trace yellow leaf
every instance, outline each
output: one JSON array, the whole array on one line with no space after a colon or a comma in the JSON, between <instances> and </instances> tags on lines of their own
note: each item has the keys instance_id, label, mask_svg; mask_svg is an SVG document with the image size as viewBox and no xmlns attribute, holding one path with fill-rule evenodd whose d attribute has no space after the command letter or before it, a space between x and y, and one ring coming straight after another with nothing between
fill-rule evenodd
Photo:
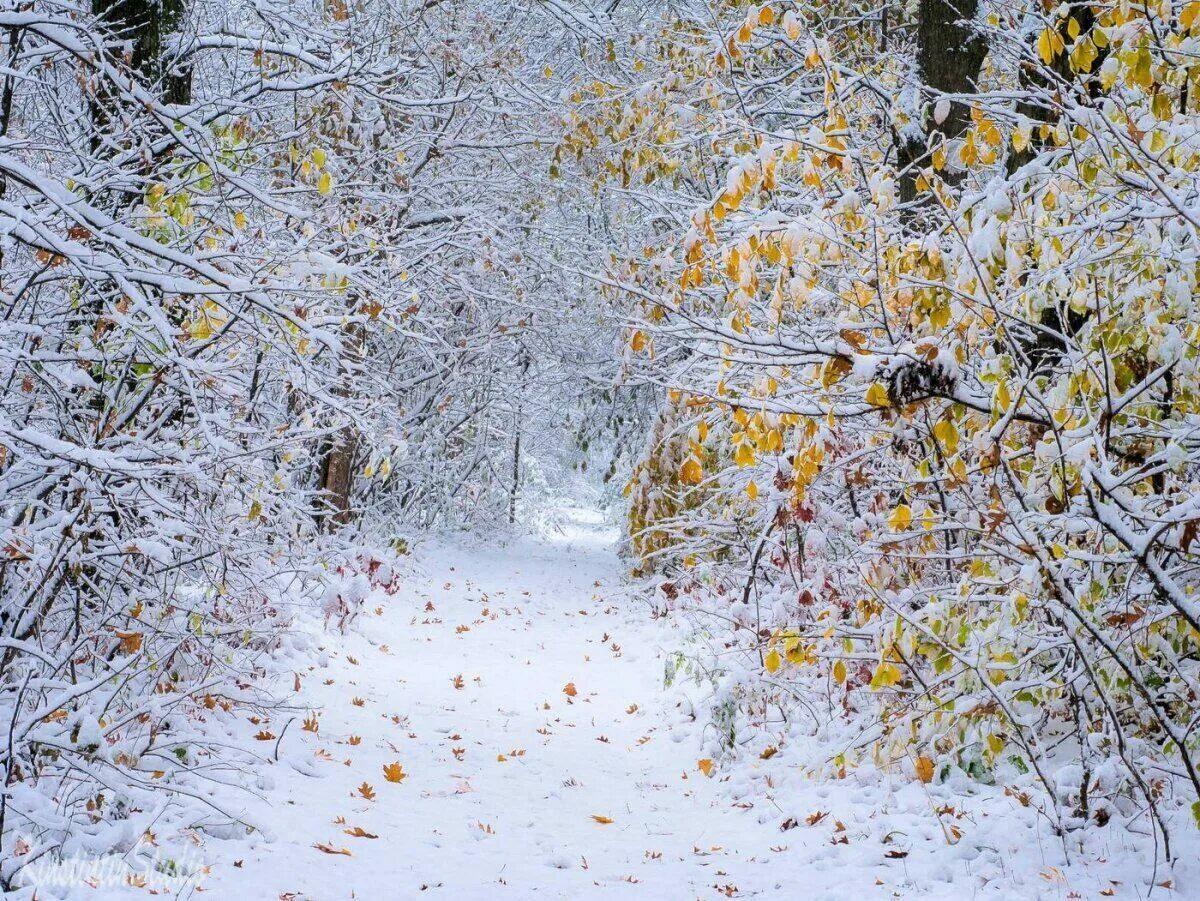
<instances>
[{"instance_id":1,"label":"yellow leaf","mask_svg":"<svg viewBox=\"0 0 1200 901\"><path fill-rule=\"evenodd\" d=\"M752 465L755 461L755 457L753 445L748 441L744 441L739 443L734 455L734 459L738 466L747 466Z\"/></svg>"},{"instance_id":2,"label":"yellow leaf","mask_svg":"<svg viewBox=\"0 0 1200 901\"><path fill-rule=\"evenodd\" d=\"M944 419L936 423L933 429L933 433L935 437L946 449L949 453L953 454L957 452L959 441L959 433L956 426L951 420Z\"/></svg>"},{"instance_id":3,"label":"yellow leaf","mask_svg":"<svg viewBox=\"0 0 1200 901\"><path fill-rule=\"evenodd\" d=\"M236 228L240 230L245 228L247 223L247 218L244 212L239 211L234 214L234 223Z\"/></svg>"},{"instance_id":4,"label":"yellow leaf","mask_svg":"<svg viewBox=\"0 0 1200 901\"><path fill-rule=\"evenodd\" d=\"M318 181L318 192L323 195L329 194L332 188L332 179L329 172L323 172Z\"/></svg>"},{"instance_id":5,"label":"yellow leaf","mask_svg":"<svg viewBox=\"0 0 1200 901\"><path fill-rule=\"evenodd\" d=\"M998 412L1002 413L1008 410L1011 405L1012 401L1011 395L1006 381L1001 381L997 386L994 396L994 402Z\"/></svg>"},{"instance_id":6,"label":"yellow leaf","mask_svg":"<svg viewBox=\"0 0 1200 901\"><path fill-rule=\"evenodd\" d=\"M835 662L833 669L833 676L836 682L843 683L846 681L847 672L845 664L843 661L839 660Z\"/></svg>"},{"instance_id":7,"label":"yellow leaf","mask_svg":"<svg viewBox=\"0 0 1200 901\"><path fill-rule=\"evenodd\" d=\"M1026 123L1021 125L1012 131L1012 144L1014 149L1018 152L1022 152L1030 145L1032 136L1032 129L1030 125Z\"/></svg>"},{"instance_id":8,"label":"yellow leaf","mask_svg":"<svg viewBox=\"0 0 1200 901\"><path fill-rule=\"evenodd\" d=\"M878 381L871 384L866 393L866 401L870 404L877 407L886 407L891 406L886 387Z\"/></svg>"},{"instance_id":9,"label":"yellow leaf","mask_svg":"<svg viewBox=\"0 0 1200 901\"><path fill-rule=\"evenodd\" d=\"M1064 46L1063 42L1057 31L1047 28L1042 31L1037 42L1037 49L1039 56L1045 64L1049 65L1062 50Z\"/></svg>"},{"instance_id":10,"label":"yellow leaf","mask_svg":"<svg viewBox=\"0 0 1200 901\"><path fill-rule=\"evenodd\" d=\"M764 664L767 671L772 674L776 673L781 668L782 659L778 651L772 649L766 656L764 660Z\"/></svg>"},{"instance_id":11,"label":"yellow leaf","mask_svg":"<svg viewBox=\"0 0 1200 901\"><path fill-rule=\"evenodd\" d=\"M700 483L703 477L703 470L698 460L694 457L689 457L684 463L681 468L679 477L680 481L684 484L694 485Z\"/></svg>"},{"instance_id":12,"label":"yellow leaf","mask_svg":"<svg viewBox=\"0 0 1200 901\"><path fill-rule=\"evenodd\" d=\"M889 516L887 521L890 528L894 531L904 531L908 529L912 521L912 512L910 507L906 504L899 504L892 512Z\"/></svg>"},{"instance_id":13,"label":"yellow leaf","mask_svg":"<svg viewBox=\"0 0 1200 901\"><path fill-rule=\"evenodd\" d=\"M773 9L769 6L764 6L759 12L758 21L760 25L769 26L775 22L775 14Z\"/></svg>"},{"instance_id":14,"label":"yellow leaf","mask_svg":"<svg viewBox=\"0 0 1200 901\"><path fill-rule=\"evenodd\" d=\"M901 671L894 664L887 662L883 662L877 667L870 683L870 687L874 690L893 685L899 682L902 677Z\"/></svg>"},{"instance_id":15,"label":"yellow leaf","mask_svg":"<svg viewBox=\"0 0 1200 901\"><path fill-rule=\"evenodd\" d=\"M756 500L758 496L759 491L756 483L752 479L746 487L746 495L752 500Z\"/></svg>"},{"instance_id":16,"label":"yellow leaf","mask_svg":"<svg viewBox=\"0 0 1200 901\"><path fill-rule=\"evenodd\" d=\"M801 26L799 21L792 11L788 11L784 17L783 24L785 32L790 40L795 40L800 36L801 30Z\"/></svg>"},{"instance_id":17,"label":"yellow leaf","mask_svg":"<svg viewBox=\"0 0 1200 901\"><path fill-rule=\"evenodd\" d=\"M698 760L697 764L698 768L706 777L710 777L714 768L713 760L707 758Z\"/></svg>"},{"instance_id":18,"label":"yellow leaf","mask_svg":"<svg viewBox=\"0 0 1200 901\"><path fill-rule=\"evenodd\" d=\"M1200 0L1193 0L1185 4L1179 16L1179 23L1181 27L1186 30L1190 30L1195 22L1200 18Z\"/></svg>"},{"instance_id":19,"label":"yellow leaf","mask_svg":"<svg viewBox=\"0 0 1200 901\"><path fill-rule=\"evenodd\" d=\"M408 774L404 772L401 764L397 761L390 764L384 765L383 770L386 780L393 783L400 783L406 778Z\"/></svg>"}]
</instances>

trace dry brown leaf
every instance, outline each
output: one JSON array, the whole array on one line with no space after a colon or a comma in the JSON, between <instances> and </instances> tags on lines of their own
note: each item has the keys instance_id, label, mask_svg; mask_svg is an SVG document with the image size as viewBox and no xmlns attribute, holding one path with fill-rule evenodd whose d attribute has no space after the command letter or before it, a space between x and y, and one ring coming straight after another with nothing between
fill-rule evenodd
<instances>
[{"instance_id":1,"label":"dry brown leaf","mask_svg":"<svg viewBox=\"0 0 1200 901\"><path fill-rule=\"evenodd\" d=\"M327 854L334 855L352 856L351 852L345 848L337 849L326 843L315 843L313 847Z\"/></svg>"}]
</instances>

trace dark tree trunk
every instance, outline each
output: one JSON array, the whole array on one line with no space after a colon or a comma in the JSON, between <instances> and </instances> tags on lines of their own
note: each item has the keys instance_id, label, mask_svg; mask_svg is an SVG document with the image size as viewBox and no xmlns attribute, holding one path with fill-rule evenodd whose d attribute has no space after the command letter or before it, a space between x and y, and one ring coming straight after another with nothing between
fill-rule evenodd
<instances>
[{"instance_id":1,"label":"dark tree trunk","mask_svg":"<svg viewBox=\"0 0 1200 901\"><path fill-rule=\"evenodd\" d=\"M1022 60L1020 67L1020 83L1023 90L1051 95L1062 89L1055 82L1059 79L1068 84L1078 78L1085 79L1085 88L1094 99L1099 94L1099 82L1094 76L1108 56L1108 45L1097 49L1097 54L1087 71L1074 72L1070 66L1069 55L1073 41L1068 32L1067 22L1071 17L1078 23L1081 37L1090 35L1096 25L1096 18L1091 6L1086 4L1073 4L1069 16L1060 18L1059 33L1065 48L1047 65L1054 75L1048 75L1031 60ZM1006 167L1009 175L1033 159L1038 152L1046 146L1046 140L1035 128L1028 146L1022 151L1013 150L1007 159ZM1059 119L1058 110L1045 104L1022 101L1017 104L1017 112L1035 122L1055 126Z\"/></svg>"},{"instance_id":2,"label":"dark tree trunk","mask_svg":"<svg viewBox=\"0 0 1200 901\"><path fill-rule=\"evenodd\" d=\"M350 523L354 517L352 506L355 460L358 449L358 436L353 426L347 425L327 444L320 457L319 474L319 498L316 519L331 530ZM349 398L354 394L355 383L361 374L360 364L367 333L361 323L350 323L343 331L343 352L340 364L340 381L335 391L339 396ZM350 310L358 305L351 294Z\"/></svg>"},{"instance_id":3,"label":"dark tree trunk","mask_svg":"<svg viewBox=\"0 0 1200 901\"><path fill-rule=\"evenodd\" d=\"M912 204L918 198L916 183L920 170L930 163L930 146L962 136L970 124L970 105L957 100L951 102L948 113L941 123L935 123L932 109L942 94L966 94L973 91L987 51L987 44L971 25L978 11L978 0L919 0L917 42L917 63L922 89L919 134L910 133L897 138L898 163L901 170L900 202ZM942 176L948 183L955 184L962 176L945 171Z\"/></svg>"}]
</instances>

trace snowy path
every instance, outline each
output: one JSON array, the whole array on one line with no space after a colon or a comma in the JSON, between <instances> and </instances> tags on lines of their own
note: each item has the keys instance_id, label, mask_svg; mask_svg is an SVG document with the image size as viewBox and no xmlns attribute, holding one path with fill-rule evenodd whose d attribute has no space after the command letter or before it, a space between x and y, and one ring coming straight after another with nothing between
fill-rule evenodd
<instances>
[{"instance_id":1,"label":"snowy path","mask_svg":"<svg viewBox=\"0 0 1200 901\"><path fill-rule=\"evenodd\" d=\"M781 760L759 761L753 748L734 771L705 779L697 769L698 731L663 701L660 641L668 650L678 643L624 591L609 534L585 522L557 541L492 548L422 549L426 577L410 581L376 613L369 609L349 636L325 634L324 660L304 675L300 703L322 710L317 734L291 725L280 764L270 768L257 818L272 823L274 841L210 843L212 866L204 897L248 899L505 899L589 897L671 899L765 896L811 898L1094 898L1113 889L1101 869L1064 876L1057 848L1034 828L1035 817L1006 797L975 805L946 787L930 786L965 839L950 848L924 786L867 774L835 783L811 783ZM400 783L386 781L383 767L398 762L406 775Z\"/></svg>"},{"instance_id":2,"label":"snowy path","mask_svg":"<svg viewBox=\"0 0 1200 901\"><path fill-rule=\"evenodd\" d=\"M209 896L271 898L290 892L311 899L440 897L473 898L577 897L591 890L612 897L713 897L726 886L737 886L745 852L726 848L748 819L738 809L713 807L710 783L699 774L688 742L673 742L658 707L663 671L645 611L622 602L621 571L606 532L584 525L557 542L500 549L450 549L426 581L400 591L378 617L369 610L355 632L329 651L328 665L305 675L304 695L323 710L317 735L293 727L287 742L318 758L320 779L279 766L269 796L275 809L276 839L246 851L237 868L218 864L204 886ZM384 780L383 766L398 761L408 775L399 785ZM763 833L762 855L781 840L777 827ZM370 802L356 793L365 780L376 794ZM324 854L315 845L349 850L352 856ZM346 834L356 827L379 837L371 840Z\"/></svg>"}]
</instances>

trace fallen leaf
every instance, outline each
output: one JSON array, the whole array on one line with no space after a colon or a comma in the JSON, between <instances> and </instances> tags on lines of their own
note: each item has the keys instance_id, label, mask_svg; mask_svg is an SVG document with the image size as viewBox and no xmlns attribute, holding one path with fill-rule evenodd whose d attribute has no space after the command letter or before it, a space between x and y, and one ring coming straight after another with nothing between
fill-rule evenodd
<instances>
[{"instance_id":1,"label":"fallen leaf","mask_svg":"<svg viewBox=\"0 0 1200 901\"><path fill-rule=\"evenodd\" d=\"M358 789L358 794L367 800L374 800L376 795L371 785L364 781Z\"/></svg>"},{"instance_id":2,"label":"fallen leaf","mask_svg":"<svg viewBox=\"0 0 1200 901\"><path fill-rule=\"evenodd\" d=\"M578 693L574 683L569 681L563 688L563 692L569 697L575 697Z\"/></svg>"},{"instance_id":3,"label":"fallen leaf","mask_svg":"<svg viewBox=\"0 0 1200 901\"><path fill-rule=\"evenodd\" d=\"M327 854L334 855L352 856L351 852L345 848L337 849L325 843L315 843L313 847Z\"/></svg>"},{"instance_id":4,"label":"fallen leaf","mask_svg":"<svg viewBox=\"0 0 1200 901\"><path fill-rule=\"evenodd\" d=\"M352 828L343 830L348 836L370 839L377 839L378 835L367 832L359 826L356 826Z\"/></svg>"},{"instance_id":5,"label":"fallen leaf","mask_svg":"<svg viewBox=\"0 0 1200 901\"><path fill-rule=\"evenodd\" d=\"M408 774L404 772L401 764L397 761L390 764L384 765L383 770L386 780L393 783L400 783L406 778Z\"/></svg>"},{"instance_id":6,"label":"fallen leaf","mask_svg":"<svg viewBox=\"0 0 1200 901\"><path fill-rule=\"evenodd\" d=\"M707 758L698 760L697 764L698 768L705 776L711 777L714 766L713 761Z\"/></svg>"},{"instance_id":7,"label":"fallen leaf","mask_svg":"<svg viewBox=\"0 0 1200 901\"><path fill-rule=\"evenodd\" d=\"M592 815L592 819L596 822L600 824L611 824L615 821L611 818L606 816L600 815Z\"/></svg>"}]
</instances>

